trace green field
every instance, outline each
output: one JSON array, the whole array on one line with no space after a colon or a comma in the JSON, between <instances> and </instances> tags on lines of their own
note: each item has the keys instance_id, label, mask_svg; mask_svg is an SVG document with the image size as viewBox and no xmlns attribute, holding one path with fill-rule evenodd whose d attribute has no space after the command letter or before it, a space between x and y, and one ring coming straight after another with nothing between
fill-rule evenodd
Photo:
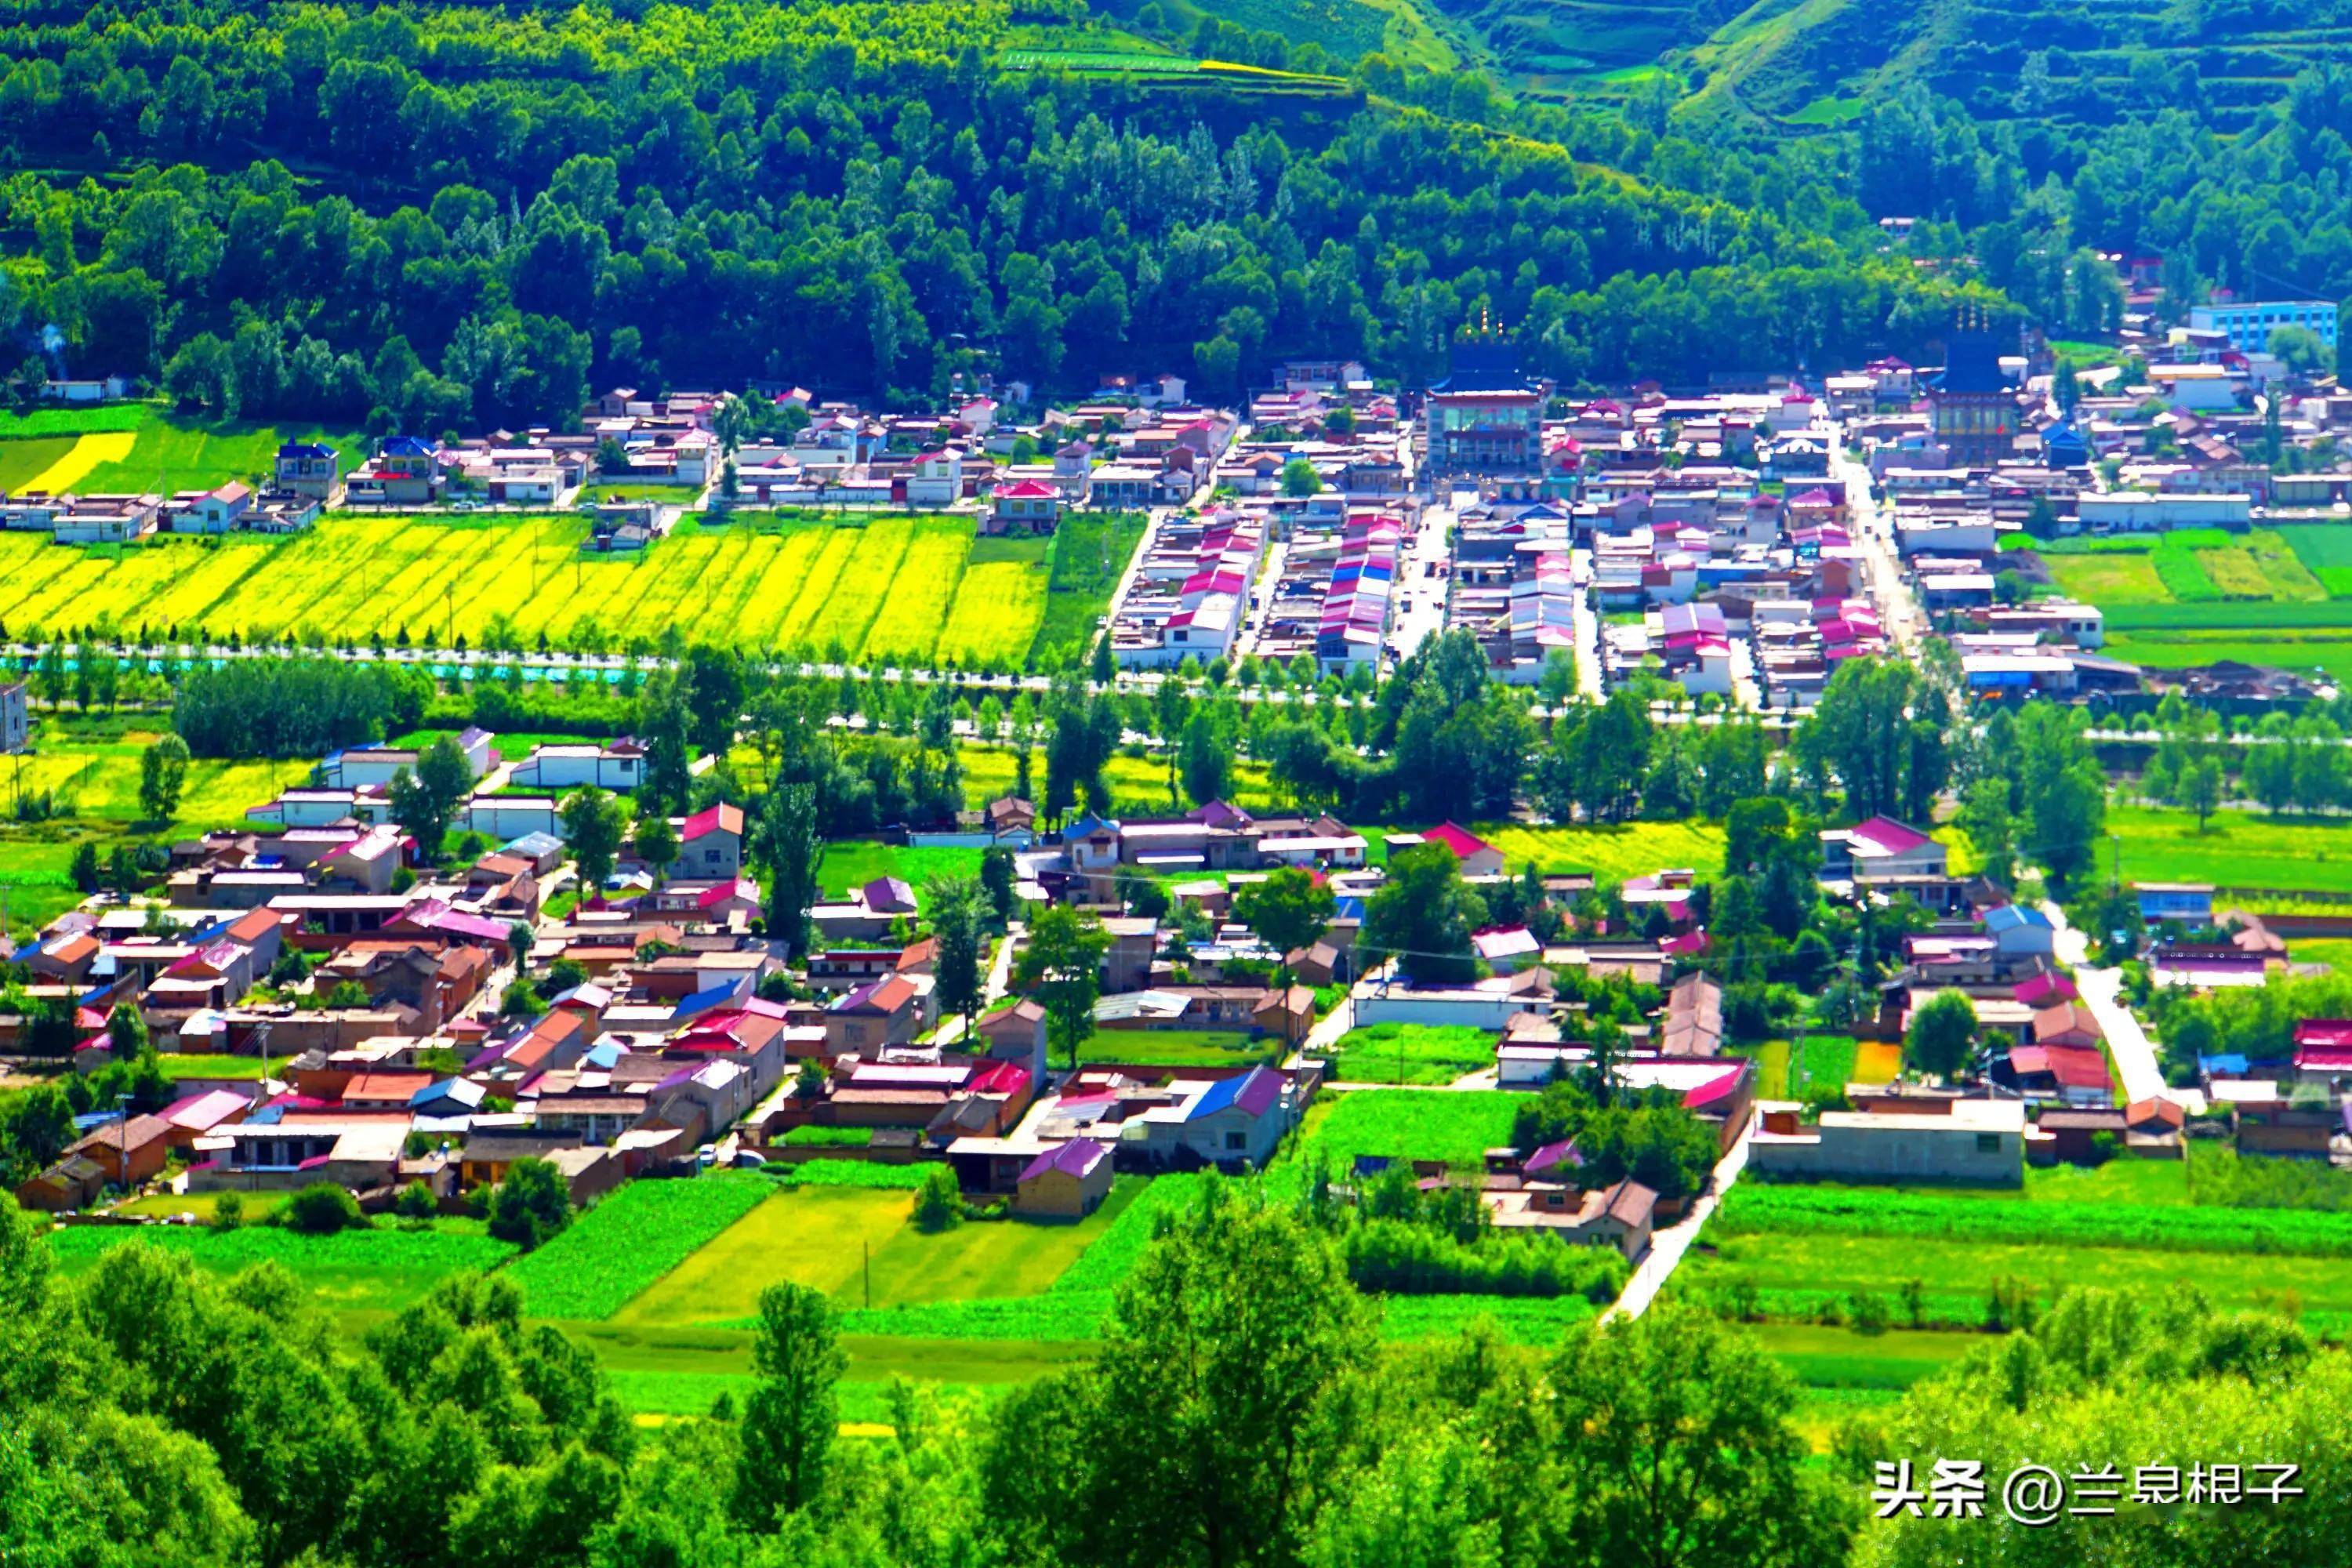
<instances>
[{"instance_id":1,"label":"green field","mask_svg":"<svg viewBox=\"0 0 2352 1568\"><path fill-rule=\"evenodd\" d=\"M1388 1022L1350 1030L1339 1039L1331 1065L1331 1078L1346 1083L1444 1084L1494 1066L1497 1037L1486 1031L1467 1026L1434 1026Z\"/></svg>"},{"instance_id":2,"label":"green field","mask_svg":"<svg viewBox=\"0 0 2352 1568\"><path fill-rule=\"evenodd\" d=\"M257 1056L220 1055L166 1052L159 1056L159 1062L166 1076L175 1079L258 1080L262 1072L262 1058ZM274 1065L282 1071L285 1060L281 1056Z\"/></svg>"},{"instance_id":3,"label":"green field","mask_svg":"<svg viewBox=\"0 0 2352 1568\"><path fill-rule=\"evenodd\" d=\"M1391 1089L1344 1091L1319 1096L1308 1110L1297 1138L1297 1157L1277 1167L1277 1172L1299 1173L1318 1159L1328 1162L1336 1178L1344 1175L1358 1154L1455 1163L1478 1161L1486 1149L1508 1143L1514 1112L1528 1098L1518 1093L1497 1091L1444 1091Z\"/></svg>"},{"instance_id":4,"label":"green field","mask_svg":"<svg viewBox=\"0 0 2352 1568\"><path fill-rule=\"evenodd\" d=\"M919 906L924 900L924 884L931 876L965 877L978 874L982 850L960 847L920 848L866 840L843 840L827 843L819 874L820 889L828 897L838 898L877 879L898 877L910 883Z\"/></svg>"},{"instance_id":5,"label":"green field","mask_svg":"<svg viewBox=\"0 0 2352 1568\"><path fill-rule=\"evenodd\" d=\"M1142 531L1139 518L1073 518L1053 540L976 542L969 519L896 517L845 522L795 519L770 526L686 526L641 552L611 557L583 554L586 523L578 518L326 518L308 535L156 540L106 553L57 546L35 533L0 535L0 620L20 637L40 628L93 624L218 638L307 635L332 641L408 636L416 643L478 642L499 616L523 637L591 649L655 640L671 625L738 647L880 663L1019 666L1034 658L1080 656Z\"/></svg>"},{"instance_id":6,"label":"green field","mask_svg":"<svg viewBox=\"0 0 2352 1568\"><path fill-rule=\"evenodd\" d=\"M246 807L268 800L308 776L308 764L297 762L227 762L200 758L190 763L181 800L171 824L142 824L138 794L140 755L156 735L133 724L156 722L152 718L45 720L36 728L34 748L0 761L0 925L20 932L77 905L82 896L70 880L70 865L80 842L96 842L102 857L112 845L137 837L166 837L243 825ZM10 820L20 789L26 796L46 791L57 794L58 815L40 823Z\"/></svg>"},{"instance_id":7,"label":"green field","mask_svg":"<svg viewBox=\"0 0 2352 1568\"><path fill-rule=\"evenodd\" d=\"M69 1276L91 1269L104 1252L118 1245L147 1245L184 1252L206 1271L226 1275L264 1261L283 1265L305 1286L313 1301L355 1327L397 1311L421 1299L440 1280L457 1272L492 1270L514 1254L511 1245L446 1225L433 1229L414 1231L385 1226L324 1237L306 1237L274 1228L251 1226L223 1234L189 1226L68 1227L51 1232L49 1245L62 1272Z\"/></svg>"},{"instance_id":8,"label":"green field","mask_svg":"<svg viewBox=\"0 0 2352 1568\"><path fill-rule=\"evenodd\" d=\"M1614 881L1672 868L1692 868L1704 877L1721 873L1724 839L1719 825L1694 822L1643 822L1608 826L1530 826L1506 825L1477 828L1479 837L1503 853L1507 868L1515 874L1530 863L1545 873L1591 872L1599 879Z\"/></svg>"},{"instance_id":9,"label":"green field","mask_svg":"<svg viewBox=\"0 0 2352 1568\"><path fill-rule=\"evenodd\" d=\"M2219 887L2298 892L2352 892L2352 819L2284 817L2241 811L2217 812L2200 835L2192 813L2119 805L2107 812L2107 829L2117 841L2123 881L2209 881ZM2102 864L2108 858L2106 846L2101 846Z\"/></svg>"},{"instance_id":10,"label":"green field","mask_svg":"<svg viewBox=\"0 0 2352 1568\"><path fill-rule=\"evenodd\" d=\"M2289 524L2232 535L2215 529L2179 530L2167 534L2065 540L2040 548L2060 590L2103 609L2106 629L2105 653L2158 668L2231 660L2324 673L2337 679L2352 679L2352 523Z\"/></svg>"},{"instance_id":11,"label":"green field","mask_svg":"<svg viewBox=\"0 0 2352 1568\"><path fill-rule=\"evenodd\" d=\"M523 1289L526 1310L539 1317L593 1321L610 1318L772 1196L773 1186L763 1175L713 1171L690 1180L632 1181L577 1218L562 1235L515 1264L509 1274Z\"/></svg>"},{"instance_id":12,"label":"green field","mask_svg":"<svg viewBox=\"0 0 2352 1568\"><path fill-rule=\"evenodd\" d=\"M1098 1029L1080 1048L1081 1062L1108 1062L1151 1066L1244 1066L1260 1061L1272 1062L1281 1056L1281 1040L1235 1030L1134 1029Z\"/></svg>"}]
</instances>

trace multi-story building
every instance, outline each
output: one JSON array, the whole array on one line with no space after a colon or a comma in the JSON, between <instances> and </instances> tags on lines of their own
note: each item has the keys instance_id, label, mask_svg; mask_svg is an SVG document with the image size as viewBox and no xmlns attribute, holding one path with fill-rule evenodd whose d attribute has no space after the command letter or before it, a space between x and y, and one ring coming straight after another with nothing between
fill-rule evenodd
<instances>
[{"instance_id":1,"label":"multi-story building","mask_svg":"<svg viewBox=\"0 0 2352 1568\"><path fill-rule=\"evenodd\" d=\"M2338 304L2331 300L2252 301L2191 307L2189 324L2192 331L2223 332L2240 353L2265 351L2272 332L2281 327L2296 327L2310 331L2330 350L2336 348L2338 338Z\"/></svg>"}]
</instances>

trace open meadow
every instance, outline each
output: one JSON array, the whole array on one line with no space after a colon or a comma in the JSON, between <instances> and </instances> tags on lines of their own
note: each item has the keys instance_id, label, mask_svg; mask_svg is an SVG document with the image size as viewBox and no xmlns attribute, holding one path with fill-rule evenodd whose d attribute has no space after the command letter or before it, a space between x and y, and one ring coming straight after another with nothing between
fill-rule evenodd
<instances>
[{"instance_id":1,"label":"open meadow","mask_svg":"<svg viewBox=\"0 0 2352 1568\"><path fill-rule=\"evenodd\" d=\"M1016 668L1034 659L1080 658L1140 535L1141 520L1120 515L1073 517L1049 540L976 540L971 519L947 516L687 522L641 552L603 554L583 552L588 523L579 517L396 517L330 515L305 535L156 538L131 547L59 547L37 533L0 534L0 619L15 635L89 626L214 640L306 637L329 641L479 642L496 622L535 642L589 650L655 642L668 628L749 649L892 665Z\"/></svg>"}]
</instances>

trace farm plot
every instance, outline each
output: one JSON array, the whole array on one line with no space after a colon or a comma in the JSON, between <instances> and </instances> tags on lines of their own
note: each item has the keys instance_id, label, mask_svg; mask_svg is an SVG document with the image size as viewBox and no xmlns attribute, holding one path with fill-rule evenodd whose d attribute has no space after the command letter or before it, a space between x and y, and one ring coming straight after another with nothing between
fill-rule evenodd
<instances>
[{"instance_id":1,"label":"farm plot","mask_svg":"<svg viewBox=\"0 0 2352 1568\"><path fill-rule=\"evenodd\" d=\"M1331 1068L1334 1079L1346 1082L1406 1084L1444 1084L1494 1065L1496 1037L1485 1030L1464 1026L1437 1026L1388 1022L1351 1030L1339 1039Z\"/></svg>"},{"instance_id":2,"label":"farm plot","mask_svg":"<svg viewBox=\"0 0 2352 1568\"><path fill-rule=\"evenodd\" d=\"M761 1176L771 1194L613 1317L617 1326L739 1325L756 1315L760 1294L771 1285L791 1281L823 1291L845 1308L882 1309L1034 1297L1047 1290L1087 1250L1108 1234L1147 1185L1141 1178L1122 1177L1097 1213L1076 1224L1042 1224L1016 1219L971 1222L933 1234L910 1224L914 1194L904 1190L817 1186L778 1188Z\"/></svg>"},{"instance_id":3,"label":"farm plot","mask_svg":"<svg viewBox=\"0 0 2352 1568\"><path fill-rule=\"evenodd\" d=\"M749 1173L714 1173L689 1180L633 1182L598 1205L553 1240L521 1260L510 1273L523 1289L527 1310L539 1317L594 1321L609 1318L765 1200L774 1189L765 1178Z\"/></svg>"},{"instance_id":4,"label":"farm plot","mask_svg":"<svg viewBox=\"0 0 2352 1568\"><path fill-rule=\"evenodd\" d=\"M1544 873L1589 871L1601 879L1615 881L1667 868L1689 868L1706 877L1721 871L1725 837L1720 826L1702 822L1673 823L1637 823L1609 826L1499 826L1477 830L1482 837L1503 852L1507 865L1515 874L1530 863Z\"/></svg>"},{"instance_id":5,"label":"farm plot","mask_svg":"<svg viewBox=\"0 0 2352 1568\"><path fill-rule=\"evenodd\" d=\"M2114 1190L2109 1181L2038 1173L2021 1194L1744 1184L1727 1194L1673 1288L1686 1299L1728 1310L1787 1321L1830 1321L1854 1316L1872 1300L1895 1321L1910 1321L1915 1300L1920 1325L1975 1329L1990 1321L1996 1284L2042 1300L2074 1283L2156 1290L2197 1289L2224 1307L2289 1307L2331 1331L2352 1320L2352 1218L2332 1214L2198 1205Z\"/></svg>"},{"instance_id":6,"label":"farm plot","mask_svg":"<svg viewBox=\"0 0 2352 1568\"><path fill-rule=\"evenodd\" d=\"M2059 589L2105 612L2108 653L2158 668L2232 660L2297 669L2319 669L2338 679L2352 678L2352 524L2313 524L2256 529L2241 535L2212 529L2182 530L2147 538L2070 540L2040 548Z\"/></svg>"},{"instance_id":7,"label":"farm plot","mask_svg":"<svg viewBox=\"0 0 2352 1568\"><path fill-rule=\"evenodd\" d=\"M1035 653L1079 654L1140 533L1123 520L1073 521L1074 565L1055 565L1058 542L976 549L969 521L946 517L881 518L847 525L797 519L772 528L688 526L638 555L585 557L579 518L467 519L330 516L310 533L283 539L161 540L102 552L58 547L30 532L0 535L0 619L19 634L59 621L247 639L302 631L337 641L393 638L479 641L495 623L557 647L653 641L674 624L740 646L877 663L1021 666Z\"/></svg>"},{"instance_id":8,"label":"farm plot","mask_svg":"<svg viewBox=\"0 0 2352 1568\"><path fill-rule=\"evenodd\" d=\"M1405 1160L1475 1162L1486 1149L1509 1142L1514 1113L1528 1097L1502 1091L1441 1091L1392 1089L1356 1090L1319 1098L1308 1111L1297 1142L1297 1158L1282 1162L1272 1170L1301 1176L1319 1158L1337 1173L1349 1170L1359 1154Z\"/></svg>"},{"instance_id":9,"label":"farm plot","mask_svg":"<svg viewBox=\"0 0 2352 1568\"><path fill-rule=\"evenodd\" d=\"M2334 817L2282 819L2250 812L2217 812L2200 832L2192 813L2120 805L2108 813L2107 830L2117 840L2122 877L2128 879L2205 881L2227 888L2296 892L2352 892L2352 821Z\"/></svg>"}]
</instances>

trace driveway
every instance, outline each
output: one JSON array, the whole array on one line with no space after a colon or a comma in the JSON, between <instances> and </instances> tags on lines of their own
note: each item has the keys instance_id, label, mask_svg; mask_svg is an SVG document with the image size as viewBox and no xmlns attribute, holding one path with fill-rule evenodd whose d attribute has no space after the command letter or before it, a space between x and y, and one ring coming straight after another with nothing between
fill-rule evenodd
<instances>
[{"instance_id":1,"label":"driveway","mask_svg":"<svg viewBox=\"0 0 2352 1568\"><path fill-rule=\"evenodd\" d=\"M2042 906L2054 924L2056 955L2074 966L2074 979L2083 1000L2100 1027L2122 1081L2120 1085L2126 1105L2154 1098L2179 1098L2168 1094L2158 1056L2142 1024L2120 997L2121 972L2116 968L2097 969L2085 966L2087 941L2084 933L2069 926L2063 910L2052 902Z\"/></svg>"},{"instance_id":2,"label":"driveway","mask_svg":"<svg viewBox=\"0 0 2352 1568\"><path fill-rule=\"evenodd\" d=\"M1653 1235L1650 1249L1636 1268L1620 1299L1600 1318L1602 1323L1618 1317L1637 1318L1652 1304L1724 1195L1744 1170L1755 1121L1753 1115L1733 1145L1716 1166L1707 1192L1694 1203L1684 1217L1674 1225Z\"/></svg>"}]
</instances>

